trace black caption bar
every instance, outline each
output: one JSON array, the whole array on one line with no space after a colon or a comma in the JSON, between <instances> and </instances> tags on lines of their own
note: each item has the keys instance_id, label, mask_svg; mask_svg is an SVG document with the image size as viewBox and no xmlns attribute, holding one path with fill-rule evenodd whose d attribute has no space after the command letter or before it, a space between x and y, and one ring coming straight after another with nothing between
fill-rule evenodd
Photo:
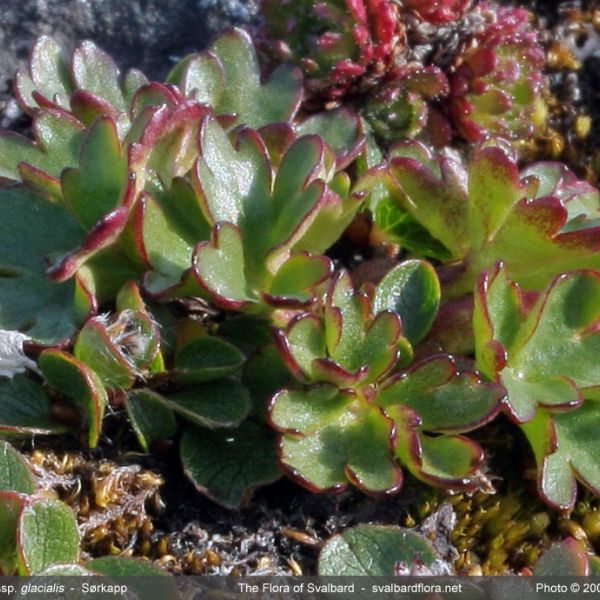
<instances>
[{"instance_id":1,"label":"black caption bar","mask_svg":"<svg viewBox=\"0 0 600 600\"><path fill-rule=\"evenodd\" d=\"M214 576L196 577L0 577L0 600L245 600L501 600L575 600L600 598L600 577L573 578L565 577L488 577L484 578L450 577L397 577L393 578L373 577L220 577Z\"/></svg>"}]
</instances>

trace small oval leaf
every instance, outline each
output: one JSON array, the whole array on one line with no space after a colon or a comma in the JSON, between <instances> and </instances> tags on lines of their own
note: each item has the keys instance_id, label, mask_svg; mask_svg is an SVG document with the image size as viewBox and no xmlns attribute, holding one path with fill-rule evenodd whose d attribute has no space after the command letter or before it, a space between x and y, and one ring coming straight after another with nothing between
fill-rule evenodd
<instances>
[{"instance_id":1,"label":"small oval leaf","mask_svg":"<svg viewBox=\"0 0 600 600\"><path fill-rule=\"evenodd\" d=\"M404 335L413 345L422 340L429 330L438 311L441 293L439 281L435 270L429 263L419 260L409 260L399 265L390 271L378 285L375 294L373 308L375 313L388 309L397 312L401 317Z\"/></svg>"},{"instance_id":2,"label":"small oval leaf","mask_svg":"<svg viewBox=\"0 0 600 600\"><path fill-rule=\"evenodd\" d=\"M192 383L209 381L227 376L240 368L244 361L244 356L236 347L223 340L213 337L201 337L186 344L177 350L175 356L175 365L178 381L185 383Z\"/></svg>"},{"instance_id":3,"label":"small oval leaf","mask_svg":"<svg viewBox=\"0 0 600 600\"><path fill-rule=\"evenodd\" d=\"M78 560L79 552L79 538L75 516L68 506L57 500L43 499L31 499L23 508L19 517L17 529L19 572L23 575L29 575L38 573L57 563L73 563Z\"/></svg>"},{"instance_id":4,"label":"small oval leaf","mask_svg":"<svg viewBox=\"0 0 600 600\"><path fill-rule=\"evenodd\" d=\"M176 420L172 410L168 407L164 398L158 394L148 389L141 389L130 392L125 401L125 405L129 418L138 440L144 451L148 452L153 442L168 438L176 432Z\"/></svg>"},{"instance_id":5,"label":"small oval leaf","mask_svg":"<svg viewBox=\"0 0 600 600\"><path fill-rule=\"evenodd\" d=\"M35 486L32 474L27 463L17 450L5 441L0 440L0 491L12 491L27 494L32 494L35 490Z\"/></svg>"},{"instance_id":6,"label":"small oval leaf","mask_svg":"<svg viewBox=\"0 0 600 600\"><path fill-rule=\"evenodd\" d=\"M429 566L438 558L426 539L421 535L392 526L364 525L348 529L342 533L334 536L327 541L319 556L318 571L320 576L393 576L401 569L410 572L411 566Z\"/></svg>"},{"instance_id":7,"label":"small oval leaf","mask_svg":"<svg viewBox=\"0 0 600 600\"><path fill-rule=\"evenodd\" d=\"M216 502L228 508L238 508L247 502L256 488L273 482L281 476L277 463L274 438L265 427L251 421L246 421L238 429L213 431L191 426L185 430L182 438L180 452L186 474L198 489Z\"/></svg>"}]
</instances>

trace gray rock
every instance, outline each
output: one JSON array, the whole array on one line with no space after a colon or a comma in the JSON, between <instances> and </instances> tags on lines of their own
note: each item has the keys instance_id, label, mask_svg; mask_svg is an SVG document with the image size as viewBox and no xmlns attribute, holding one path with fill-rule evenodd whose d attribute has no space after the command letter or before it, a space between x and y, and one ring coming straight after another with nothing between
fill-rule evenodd
<instances>
[{"instance_id":1,"label":"gray rock","mask_svg":"<svg viewBox=\"0 0 600 600\"><path fill-rule=\"evenodd\" d=\"M19 0L0 0L0 12L2 19L0 30L0 98L5 97L17 68L23 65L36 38L43 34L51 35L69 51L81 40L90 39L113 56L121 68L137 67L153 78L163 77L176 60L188 53L206 47L217 32L229 26L249 24L257 18L257 0Z\"/></svg>"}]
</instances>

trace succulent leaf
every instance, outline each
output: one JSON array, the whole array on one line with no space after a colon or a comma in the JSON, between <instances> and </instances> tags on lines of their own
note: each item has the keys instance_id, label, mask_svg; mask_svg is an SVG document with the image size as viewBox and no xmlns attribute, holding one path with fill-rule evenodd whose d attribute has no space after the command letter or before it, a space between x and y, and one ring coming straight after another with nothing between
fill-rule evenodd
<instances>
[{"instance_id":1,"label":"succulent leaf","mask_svg":"<svg viewBox=\"0 0 600 600\"><path fill-rule=\"evenodd\" d=\"M600 411L596 400L586 399L582 406L571 412L565 413L554 413L540 409L532 420L521 426L531 444L538 463L538 489L543 500L551 506L560 510L572 510L577 498L577 480L597 494L600 489L600 470L597 463L597 454L599 450L596 433L600 420Z\"/></svg>"},{"instance_id":2,"label":"succulent leaf","mask_svg":"<svg viewBox=\"0 0 600 600\"><path fill-rule=\"evenodd\" d=\"M328 188L322 178L327 147L315 136L306 136L298 139L284 152L273 178L267 150L261 137L254 131L245 129L240 132L234 148L216 119L206 118L201 129L201 154L195 170L194 183L208 221L213 227L211 242L201 242L195 249L193 273L202 289L209 293L214 301L224 307L238 309L264 301L274 305L310 303L314 297L314 288L329 277L331 267L328 258L311 256L309 252L325 250L339 233L339 225L328 231L324 226L342 210L344 223L359 206L353 199L346 202ZM328 213L319 220L321 206Z\"/></svg>"},{"instance_id":3,"label":"succulent leaf","mask_svg":"<svg viewBox=\"0 0 600 600\"><path fill-rule=\"evenodd\" d=\"M541 72L545 63L545 54L537 39L537 33L530 25L529 13L525 9L508 7L493 7L481 2L480 13L489 22L481 31L475 34L473 42L456 60L457 66L451 78L451 89L449 101L449 110L461 135L470 142L478 142L491 135L496 135L511 139L525 139L544 123L545 110L542 98L542 91L547 82Z\"/></svg>"},{"instance_id":4,"label":"succulent leaf","mask_svg":"<svg viewBox=\"0 0 600 600\"><path fill-rule=\"evenodd\" d=\"M302 99L302 78L300 72L285 65L276 69L265 84L261 84L259 67L253 43L249 35L244 30L235 29L219 37L211 47L211 51L220 61L224 74L223 92L217 107L218 112L236 115L238 123L257 128L270 123L290 121L296 112Z\"/></svg>"},{"instance_id":5,"label":"succulent leaf","mask_svg":"<svg viewBox=\"0 0 600 600\"><path fill-rule=\"evenodd\" d=\"M263 0L261 7L265 20L265 35L269 40L270 47L286 60L293 60L302 67L306 76L306 89L313 94L323 95L326 99L337 98L343 95L362 78L368 86L371 78L377 80L388 70L395 66L395 58L403 51L405 39L403 25L397 14L397 6L389 0L329 0L317 3L306 0L300 0L290 4L283 4L276 0Z\"/></svg>"},{"instance_id":6,"label":"succulent leaf","mask_svg":"<svg viewBox=\"0 0 600 600\"><path fill-rule=\"evenodd\" d=\"M529 311L525 311L519 288L512 283L500 266L495 273L482 275L476 292L474 321L477 346L477 361L488 375L497 379L507 390L506 405L512 418L520 424L534 451L538 464L538 484L543 499L551 505L565 509L573 508L577 493L576 478L595 491L600 489L600 476L594 457L597 451L594 430L599 413L594 399L600 380L596 358L600 342L597 324L600 317L600 280L597 272L577 271L556 277Z\"/></svg>"},{"instance_id":7,"label":"succulent leaf","mask_svg":"<svg viewBox=\"0 0 600 600\"><path fill-rule=\"evenodd\" d=\"M127 185L127 161L122 149L114 121L108 117L100 117L89 130L81 146L79 158L79 167L66 170L62 175L62 188L66 204L86 230L91 230L97 222L119 205L122 200Z\"/></svg>"},{"instance_id":8,"label":"succulent leaf","mask_svg":"<svg viewBox=\"0 0 600 600\"><path fill-rule=\"evenodd\" d=\"M84 126L75 117L64 111L56 109L49 109L36 115L33 122L33 132L35 143L17 134L3 132L0 136L0 177L10 180L30 180L35 174L44 179L42 189L46 190L56 185L61 173L64 168L77 164L78 151L84 134Z\"/></svg>"},{"instance_id":9,"label":"succulent leaf","mask_svg":"<svg viewBox=\"0 0 600 600\"><path fill-rule=\"evenodd\" d=\"M401 321L395 313L385 310L375 315L371 312L370 301L364 293L354 291L348 274L340 273L332 282L326 298L323 321L313 314L300 315L292 320L285 331L278 334L278 342L285 360L296 375L309 381L328 381L344 387L352 387L377 381L394 366L401 354L410 354L411 350L406 340L401 336Z\"/></svg>"},{"instance_id":10,"label":"succulent leaf","mask_svg":"<svg viewBox=\"0 0 600 600\"><path fill-rule=\"evenodd\" d=\"M436 0L434 3L429 0L404 0L403 5L406 9L414 10L420 18L428 22L438 25L456 20L462 16L470 4L470 0Z\"/></svg>"}]
</instances>

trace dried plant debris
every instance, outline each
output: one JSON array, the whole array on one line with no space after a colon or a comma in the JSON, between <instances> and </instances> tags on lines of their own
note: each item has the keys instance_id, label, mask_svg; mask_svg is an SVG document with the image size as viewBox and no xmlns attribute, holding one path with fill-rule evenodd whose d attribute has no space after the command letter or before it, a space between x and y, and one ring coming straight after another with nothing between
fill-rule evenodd
<instances>
[{"instance_id":1,"label":"dried plant debris","mask_svg":"<svg viewBox=\"0 0 600 600\"><path fill-rule=\"evenodd\" d=\"M53 490L58 497L76 512L78 520L78 528L82 541L82 549L92 556L113 555L148 555L152 543L153 523L152 519L162 507L159 490L164 480L158 475L137 465L119 465L107 460L98 461L81 453L70 452L56 453L51 450L36 449L27 457L41 490Z\"/></svg>"}]
</instances>

